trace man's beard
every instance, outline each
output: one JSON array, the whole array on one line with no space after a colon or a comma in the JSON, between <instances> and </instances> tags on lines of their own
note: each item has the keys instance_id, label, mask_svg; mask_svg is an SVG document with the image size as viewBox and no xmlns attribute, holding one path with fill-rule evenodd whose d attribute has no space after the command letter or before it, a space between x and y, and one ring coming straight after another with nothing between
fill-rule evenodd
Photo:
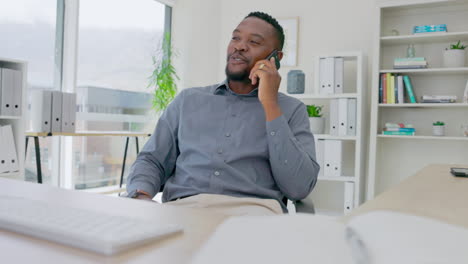
<instances>
[{"instance_id":1,"label":"man's beard","mask_svg":"<svg viewBox=\"0 0 468 264\"><path fill-rule=\"evenodd\" d=\"M250 82L249 75L249 71L246 70L241 72L230 72L228 68L228 65L226 65L225 72L226 75L228 80L230 81L245 82Z\"/></svg>"}]
</instances>

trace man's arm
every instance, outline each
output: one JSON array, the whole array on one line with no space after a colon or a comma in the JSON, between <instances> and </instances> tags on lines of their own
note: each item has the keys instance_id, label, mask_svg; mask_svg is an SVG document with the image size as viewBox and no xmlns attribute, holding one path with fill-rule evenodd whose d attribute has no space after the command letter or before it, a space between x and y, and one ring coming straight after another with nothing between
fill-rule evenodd
<instances>
[{"instance_id":1,"label":"man's arm","mask_svg":"<svg viewBox=\"0 0 468 264\"><path fill-rule=\"evenodd\" d=\"M173 173L175 166L176 160L179 154L177 136L180 107L182 103L183 97L181 92L174 100L163 113L159 120L154 132L139 154L135 162L132 166L127 181L127 191L129 194L138 191L139 195L134 198L143 199L151 199L160 189L160 188Z\"/></svg>"},{"instance_id":2,"label":"man's arm","mask_svg":"<svg viewBox=\"0 0 468 264\"><path fill-rule=\"evenodd\" d=\"M280 190L288 199L295 200L300 200L305 198L312 190L316 183L318 174L320 167L316 161L314 139L309 129L308 116L306 110L305 105L301 104L296 110L289 121L282 115L275 119L266 123L270 161L273 176Z\"/></svg>"}]
</instances>

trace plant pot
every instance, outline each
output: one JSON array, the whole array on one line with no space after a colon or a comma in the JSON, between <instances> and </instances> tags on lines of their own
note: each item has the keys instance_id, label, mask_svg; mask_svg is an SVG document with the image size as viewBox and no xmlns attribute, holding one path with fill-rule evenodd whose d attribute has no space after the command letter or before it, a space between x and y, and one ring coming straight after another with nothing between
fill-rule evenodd
<instances>
[{"instance_id":1,"label":"plant pot","mask_svg":"<svg viewBox=\"0 0 468 264\"><path fill-rule=\"evenodd\" d=\"M445 134L445 126L434 126L433 124L433 136L444 136Z\"/></svg>"},{"instance_id":2,"label":"plant pot","mask_svg":"<svg viewBox=\"0 0 468 264\"><path fill-rule=\"evenodd\" d=\"M321 117L309 117L310 129L313 134L322 134L324 133L325 123L325 118Z\"/></svg>"},{"instance_id":3,"label":"plant pot","mask_svg":"<svg viewBox=\"0 0 468 264\"><path fill-rule=\"evenodd\" d=\"M455 49L451 50L450 48L449 50L445 50L443 54L443 66L452 68L457 67L464 67L465 65L465 50Z\"/></svg>"}]
</instances>

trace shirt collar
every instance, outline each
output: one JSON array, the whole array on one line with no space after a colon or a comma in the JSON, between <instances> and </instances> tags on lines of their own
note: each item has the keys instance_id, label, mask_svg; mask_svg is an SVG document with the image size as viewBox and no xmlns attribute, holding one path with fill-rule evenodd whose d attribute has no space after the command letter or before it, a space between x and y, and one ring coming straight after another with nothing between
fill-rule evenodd
<instances>
[{"instance_id":1,"label":"shirt collar","mask_svg":"<svg viewBox=\"0 0 468 264\"><path fill-rule=\"evenodd\" d=\"M253 90L248 94L238 94L231 90L229 86L229 84L227 80L225 80L219 84L216 88L214 92L215 95L224 95L229 94L242 97L257 97L258 95L258 88L256 88Z\"/></svg>"}]
</instances>

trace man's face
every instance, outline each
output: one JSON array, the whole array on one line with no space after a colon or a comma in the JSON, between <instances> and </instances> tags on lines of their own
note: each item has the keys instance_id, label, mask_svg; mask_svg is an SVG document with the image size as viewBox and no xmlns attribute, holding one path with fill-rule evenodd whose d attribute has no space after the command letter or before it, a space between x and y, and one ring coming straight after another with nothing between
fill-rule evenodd
<instances>
[{"instance_id":1,"label":"man's face","mask_svg":"<svg viewBox=\"0 0 468 264\"><path fill-rule=\"evenodd\" d=\"M250 71L258 60L264 59L275 49L279 46L274 27L268 23L256 17L250 17L243 20L232 33L232 37L227 50L227 63L225 71L229 80L249 82Z\"/></svg>"}]
</instances>

